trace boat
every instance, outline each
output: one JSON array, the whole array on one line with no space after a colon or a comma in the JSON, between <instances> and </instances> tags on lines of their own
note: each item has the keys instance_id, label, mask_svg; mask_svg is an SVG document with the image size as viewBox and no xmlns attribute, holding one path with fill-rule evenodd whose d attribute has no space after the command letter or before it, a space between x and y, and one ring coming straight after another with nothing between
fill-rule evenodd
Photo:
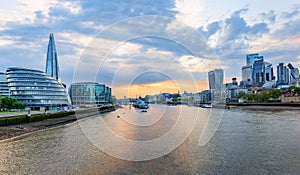
<instances>
[{"instance_id":1,"label":"boat","mask_svg":"<svg viewBox=\"0 0 300 175\"><path fill-rule=\"evenodd\" d=\"M199 107L203 108L212 108L212 105L210 104L204 104Z\"/></svg>"},{"instance_id":2,"label":"boat","mask_svg":"<svg viewBox=\"0 0 300 175\"><path fill-rule=\"evenodd\" d=\"M132 105L135 107L141 109L148 109L149 107L150 106L146 103L144 103L146 102L140 99L138 99L135 104Z\"/></svg>"}]
</instances>

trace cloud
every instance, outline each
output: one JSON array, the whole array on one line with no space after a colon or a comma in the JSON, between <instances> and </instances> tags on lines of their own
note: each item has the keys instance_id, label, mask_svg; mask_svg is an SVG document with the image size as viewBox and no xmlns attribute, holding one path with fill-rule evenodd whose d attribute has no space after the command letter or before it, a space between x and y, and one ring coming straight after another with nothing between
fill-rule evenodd
<instances>
[{"instance_id":1,"label":"cloud","mask_svg":"<svg viewBox=\"0 0 300 175\"><path fill-rule=\"evenodd\" d=\"M180 22L185 24L196 29L200 27L202 25L201 22L200 22L203 17L202 13L200 12L204 9L204 5L201 1L189 0L175 0L175 7L173 10L177 12L176 16L176 21L180 21ZM175 25L175 23L171 23L174 25Z\"/></svg>"},{"instance_id":2,"label":"cloud","mask_svg":"<svg viewBox=\"0 0 300 175\"><path fill-rule=\"evenodd\" d=\"M292 10L282 12L267 6L261 8L249 1L250 6L238 1L235 5L228 2L219 3L223 6L215 6L215 2L201 2L189 0L161 1L89 1L85 0L67 1L39 1L29 0L20 2L13 8L9 10L2 8L0 12L0 58L3 72L6 67L15 66L31 67L44 70L49 33L54 33L59 58L62 80L68 82L72 81L75 70L82 73L79 80L83 81L89 79L111 84L112 80L116 75L120 78L118 84L130 83L133 77L144 71L156 71L165 72L175 78L182 79L187 76L191 76L206 80L207 76L201 64L208 70L220 67L224 68L227 76L236 76L240 74L240 68L245 64L245 55L249 53L258 52L274 65L281 60L292 61L299 55L300 39L300 18L299 5L292 6ZM161 76L157 74L147 74L136 80L136 84L146 84L150 82L167 80L165 76ZM106 57L105 64L100 67Z\"/></svg>"}]
</instances>

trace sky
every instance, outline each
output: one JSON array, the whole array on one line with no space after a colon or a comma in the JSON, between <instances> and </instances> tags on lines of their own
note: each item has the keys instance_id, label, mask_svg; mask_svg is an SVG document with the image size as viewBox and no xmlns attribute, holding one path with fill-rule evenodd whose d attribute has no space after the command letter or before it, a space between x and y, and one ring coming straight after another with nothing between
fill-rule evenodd
<instances>
[{"instance_id":1,"label":"sky","mask_svg":"<svg viewBox=\"0 0 300 175\"><path fill-rule=\"evenodd\" d=\"M6 1L0 0L0 71L4 72L9 67L22 67L45 70L47 47L50 32L54 33L59 62L61 80L68 85L73 82L94 81L113 87L113 94L119 98L166 92L174 93L180 91L198 92L208 88L207 77L207 72L217 68L223 68L225 72L225 81L229 83L232 77L236 77L241 81L241 69L246 61L246 54L257 53L264 56L265 61L272 63L276 74L276 67L279 62L291 63L296 67L300 67L300 4L298 0L283 1L279 0L275 2L270 0L261 1L255 0L234 1L198 0L166 0L162 1L134 0L97 1L81 0L67 1L51 0L47 1L29 0L24 1L14 0Z\"/></svg>"}]
</instances>

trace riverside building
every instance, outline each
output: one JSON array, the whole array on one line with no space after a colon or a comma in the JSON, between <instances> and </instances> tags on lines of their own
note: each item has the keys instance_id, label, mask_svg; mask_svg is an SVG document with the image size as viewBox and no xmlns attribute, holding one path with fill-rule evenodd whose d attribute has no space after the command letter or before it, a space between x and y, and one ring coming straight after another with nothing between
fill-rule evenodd
<instances>
[{"instance_id":1,"label":"riverside building","mask_svg":"<svg viewBox=\"0 0 300 175\"><path fill-rule=\"evenodd\" d=\"M69 88L70 100L71 98L72 105L81 106L94 105L98 106L97 105L109 103L112 101L112 93L111 88L108 87L103 84L101 84L94 82L81 82L79 83L72 83Z\"/></svg>"},{"instance_id":2,"label":"riverside building","mask_svg":"<svg viewBox=\"0 0 300 175\"><path fill-rule=\"evenodd\" d=\"M42 71L33 69L24 68L16 67L8 68L5 73L0 74L0 85L4 87L8 87L8 91L4 88L0 92L2 96L9 96L17 99L18 101L26 103L29 108L36 110L43 108L44 109L56 110L71 105L70 100L66 90L63 84L59 81L58 62L54 39L53 34L50 34L47 54L46 69L46 73Z\"/></svg>"},{"instance_id":3,"label":"riverside building","mask_svg":"<svg viewBox=\"0 0 300 175\"><path fill-rule=\"evenodd\" d=\"M7 80L10 93L10 96L17 99L18 101L26 103L31 109L37 110L41 108L46 108L51 110L61 108L70 105L70 101L67 93L63 85L56 80L56 79L41 71L32 69L22 68L8 68L6 72L7 76Z\"/></svg>"}]
</instances>

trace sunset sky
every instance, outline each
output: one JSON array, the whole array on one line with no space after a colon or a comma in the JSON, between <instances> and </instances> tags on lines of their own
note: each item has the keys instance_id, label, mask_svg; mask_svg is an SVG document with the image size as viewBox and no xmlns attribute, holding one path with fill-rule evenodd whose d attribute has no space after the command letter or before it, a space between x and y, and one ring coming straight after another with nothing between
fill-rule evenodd
<instances>
[{"instance_id":1,"label":"sunset sky","mask_svg":"<svg viewBox=\"0 0 300 175\"><path fill-rule=\"evenodd\" d=\"M181 92L185 91L196 92L207 89L207 72L216 68L224 68L227 83L233 77L237 77L240 82L241 68L245 63L245 54L258 53L264 56L265 61L272 63L276 74L276 67L279 62L290 63L300 68L300 7L299 0L284 1L280 0L276 1L267 0L263 1L253 0L238 1L194 0L173 0L155 1L125 0L107 1L101 0L97 1L81 0L67 1L51 0L47 1L29 0L24 1L12 0L8 1L0 0L0 71L4 71L9 67L27 67L41 70L45 70L47 45L50 33L54 33L59 62L61 80L68 85L73 82L86 81L96 81L111 86L113 90L113 94L120 98L124 96L131 97L138 95L153 94L161 92Z\"/></svg>"}]
</instances>

